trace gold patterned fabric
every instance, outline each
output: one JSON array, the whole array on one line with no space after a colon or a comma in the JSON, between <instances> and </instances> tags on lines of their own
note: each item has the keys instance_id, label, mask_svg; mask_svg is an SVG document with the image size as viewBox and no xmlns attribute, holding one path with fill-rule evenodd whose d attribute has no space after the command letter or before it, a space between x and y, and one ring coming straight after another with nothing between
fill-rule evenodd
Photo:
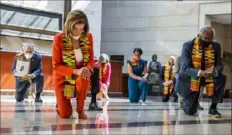
<instances>
[{"instance_id":1,"label":"gold patterned fabric","mask_svg":"<svg viewBox=\"0 0 232 135\"><path fill-rule=\"evenodd\" d=\"M75 58L75 56L71 39L70 37L65 37L67 36L63 35L62 40L63 44L62 48L63 58L63 62L65 66L71 67L75 69L77 64ZM68 98L68 99L74 97L74 93L76 90L76 81L77 77L76 75L72 75L72 77L65 77L65 81L64 96ZM90 43L88 37L84 35L81 35L80 40L80 47L82 51L83 55L83 66L86 66L89 61L90 57Z\"/></svg>"},{"instance_id":2,"label":"gold patterned fabric","mask_svg":"<svg viewBox=\"0 0 232 135\"><path fill-rule=\"evenodd\" d=\"M201 61L205 60L205 69L208 69L215 65L215 59L213 45L211 44L207 47L205 47L205 56L202 60L202 47L200 45L199 41L199 37L198 37L194 39L194 43L192 51L192 63L194 68L201 70ZM214 88L213 77L209 77L205 79L206 87L206 92L207 96L212 96L214 93ZM199 91L200 87L200 78L194 79L196 78L191 78L190 90L193 92L195 92Z\"/></svg>"}]
</instances>

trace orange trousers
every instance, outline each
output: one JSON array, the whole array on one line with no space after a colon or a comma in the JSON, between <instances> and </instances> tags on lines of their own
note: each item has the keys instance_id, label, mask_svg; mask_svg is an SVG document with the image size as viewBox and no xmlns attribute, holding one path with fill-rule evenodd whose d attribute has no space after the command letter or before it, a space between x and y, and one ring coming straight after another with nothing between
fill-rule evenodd
<instances>
[{"instance_id":1,"label":"orange trousers","mask_svg":"<svg viewBox=\"0 0 232 135\"><path fill-rule=\"evenodd\" d=\"M78 78L77 76L76 84L77 94L76 98L77 102L76 110L78 113L82 113L84 110L84 104L87 94L88 91L90 87L90 80L86 80L79 76ZM57 103L58 107L58 114L59 114L61 118L69 118L72 114L72 107L70 99L68 99L64 96L64 92L63 89L65 88L59 88L55 90Z\"/></svg>"}]
</instances>

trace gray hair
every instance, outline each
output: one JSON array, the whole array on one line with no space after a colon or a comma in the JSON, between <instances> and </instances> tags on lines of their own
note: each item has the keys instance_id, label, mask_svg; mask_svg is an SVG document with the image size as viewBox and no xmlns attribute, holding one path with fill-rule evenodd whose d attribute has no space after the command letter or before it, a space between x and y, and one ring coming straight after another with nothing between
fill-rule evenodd
<instances>
[{"instance_id":1,"label":"gray hair","mask_svg":"<svg viewBox=\"0 0 232 135\"><path fill-rule=\"evenodd\" d=\"M30 43L22 43L22 48L25 49L27 47L29 47L33 49L33 51L35 47L34 44Z\"/></svg>"},{"instance_id":2,"label":"gray hair","mask_svg":"<svg viewBox=\"0 0 232 135\"><path fill-rule=\"evenodd\" d=\"M215 37L216 31L215 33L215 29L210 26L205 26L200 29L200 33L198 34L203 35L206 30L206 29L210 28L213 32L213 37Z\"/></svg>"},{"instance_id":3,"label":"gray hair","mask_svg":"<svg viewBox=\"0 0 232 135\"><path fill-rule=\"evenodd\" d=\"M106 63L104 62L108 63L109 61L109 56L108 55L103 53L103 54L100 55L98 61L100 63Z\"/></svg>"},{"instance_id":4,"label":"gray hair","mask_svg":"<svg viewBox=\"0 0 232 135\"><path fill-rule=\"evenodd\" d=\"M174 61L175 62L176 61L176 57L175 56L171 56L168 58L172 58Z\"/></svg>"}]
</instances>

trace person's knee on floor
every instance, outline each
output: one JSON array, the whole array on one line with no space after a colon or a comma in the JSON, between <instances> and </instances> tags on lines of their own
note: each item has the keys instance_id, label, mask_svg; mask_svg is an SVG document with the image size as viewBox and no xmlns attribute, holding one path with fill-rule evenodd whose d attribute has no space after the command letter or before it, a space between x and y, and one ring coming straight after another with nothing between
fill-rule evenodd
<instances>
[{"instance_id":1,"label":"person's knee on floor","mask_svg":"<svg viewBox=\"0 0 232 135\"><path fill-rule=\"evenodd\" d=\"M162 101L163 102L168 102L169 100L169 94L163 94Z\"/></svg>"},{"instance_id":2,"label":"person's knee on floor","mask_svg":"<svg viewBox=\"0 0 232 135\"><path fill-rule=\"evenodd\" d=\"M191 115L193 115L198 112L197 111L198 102L191 101L184 99L183 102L183 107L182 105L183 109L183 110L186 114Z\"/></svg>"},{"instance_id":3,"label":"person's knee on floor","mask_svg":"<svg viewBox=\"0 0 232 135\"><path fill-rule=\"evenodd\" d=\"M72 111L63 110L61 111L58 110L58 113L61 118L68 118L72 116Z\"/></svg>"},{"instance_id":4,"label":"person's knee on floor","mask_svg":"<svg viewBox=\"0 0 232 135\"><path fill-rule=\"evenodd\" d=\"M24 99L24 95L20 95L16 93L15 98L17 102L22 102Z\"/></svg>"}]
</instances>

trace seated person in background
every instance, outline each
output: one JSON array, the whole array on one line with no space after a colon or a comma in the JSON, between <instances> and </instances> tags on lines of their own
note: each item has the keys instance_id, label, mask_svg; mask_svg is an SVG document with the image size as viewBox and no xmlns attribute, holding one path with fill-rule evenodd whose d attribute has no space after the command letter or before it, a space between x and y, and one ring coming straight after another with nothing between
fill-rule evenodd
<instances>
[{"instance_id":1,"label":"seated person in background","mask_svg":"<svg viewBox=\"0 0 232 135\"><path fill-rule=\"evenodd\" d=\"M99 68L99 81L100 91L97 96L97 97L100 101L102 98L102 94L103 94L105 98L109 101L110 99L107 93L108 91L109 85L110 85L111 69L111 64L109 63L109 59L108 55L104 54L101 54L98 60L99 61L95 63L95 66Z\"/></svg>"},{"instance_id":2,"label":"seated person in background","mask_svg":"<svg viewBox=\"0 0 232 135\"><path fill-rule=\"evenodd\" d=\"M171 93L174 97L174 102L177 102L178 101L178 97L175 91L174 87L175 83L174 66L175 57L174 56L170 56L172 57L169 57L168 64L166 64L166 65L162 67L161 74L161 79L163 86L163 97L162 101L164 102L168 102L169 101L169 97Z\"/></svg>"},{"instance_id":3,"label":"seated person in background","mask_svg":"<svg viewBox=\"0 0 232 135\"><path fill-rule=\"evenodd\" d=\"M29 67L29 71L27 75L21 77L15 76L16 82L16 93L15 97L17 102L19 102L23 101L26 95L28 89L32 83L35 83L36 85L36 95L35 102L42 102L41 98L40 96L43 90L44 82L44 77L42 73L42 64L41 57L38 53L34 51L34 45L29 43L24 43L22 44L23 48L23 52L16 55L15 58L14 63L12 67L12 72L15 73L16 71L16 65L17 61L23 61L30 62Z\"/></svg>"},{"instance_id":4,"label":"seated person in background","mask_svg":"<svg viewBox=\"0 0 232 135\"><path fill-rule=\"evenodd\" d=\"M215 32L213 28L209 26L204 26L200 31L197 37L192 40L188 41L184 43L181 55L182 57L182 65L177 79L178 79L176 86L177 90L180 95L184 97L183 106L183 111L189 115L193 115L197 112L197 108L199 103L198 99L200 94L200 90L202 87L206 87L206 94L208 97L212 97L212 103L209 109L209 116L217 118L222 116L217 110L217 104L222 102L224 90L226 82L226 76L222 73L223 69L221 57L221 47L219 43L213 40L214 36L215 36Z\"/></svg>"},{"instance_id":5,"label":"seated person in background","mask_svg":"<svg viewBox=\"0 0 232 135\"><path fill-rule=\"evenodd\" d=\"M94 70L92 75L91 76L91 101L89 106L89 110L92 111L96 110L97 111L102 111L102 108L98 107L97 100L96 101L97 96L97 92L98 94L100 90L99 85L99 70L98 66L94 66L93 70ZM95 56L94 59L95 63L97 62L97 58Z\"/></svg>"},{"instance_id":6,"label":"seated person in background","mask_svg":"<svg viewBox=\"0 0 232 135\"><path fill-rule=\"evenodd\" d=\"M128 81L129 95L129 99L131 103L138 103L141 96L142 101L142 105L146 105L145 104L147 93L147 80L148 74L147 65L147 61L140 59L140 58L143 52L141 48L135 48L133 52L133 57L132 59L127 61L128 63L128 70L129 76Z\"/></svg>"}]
</instances>

